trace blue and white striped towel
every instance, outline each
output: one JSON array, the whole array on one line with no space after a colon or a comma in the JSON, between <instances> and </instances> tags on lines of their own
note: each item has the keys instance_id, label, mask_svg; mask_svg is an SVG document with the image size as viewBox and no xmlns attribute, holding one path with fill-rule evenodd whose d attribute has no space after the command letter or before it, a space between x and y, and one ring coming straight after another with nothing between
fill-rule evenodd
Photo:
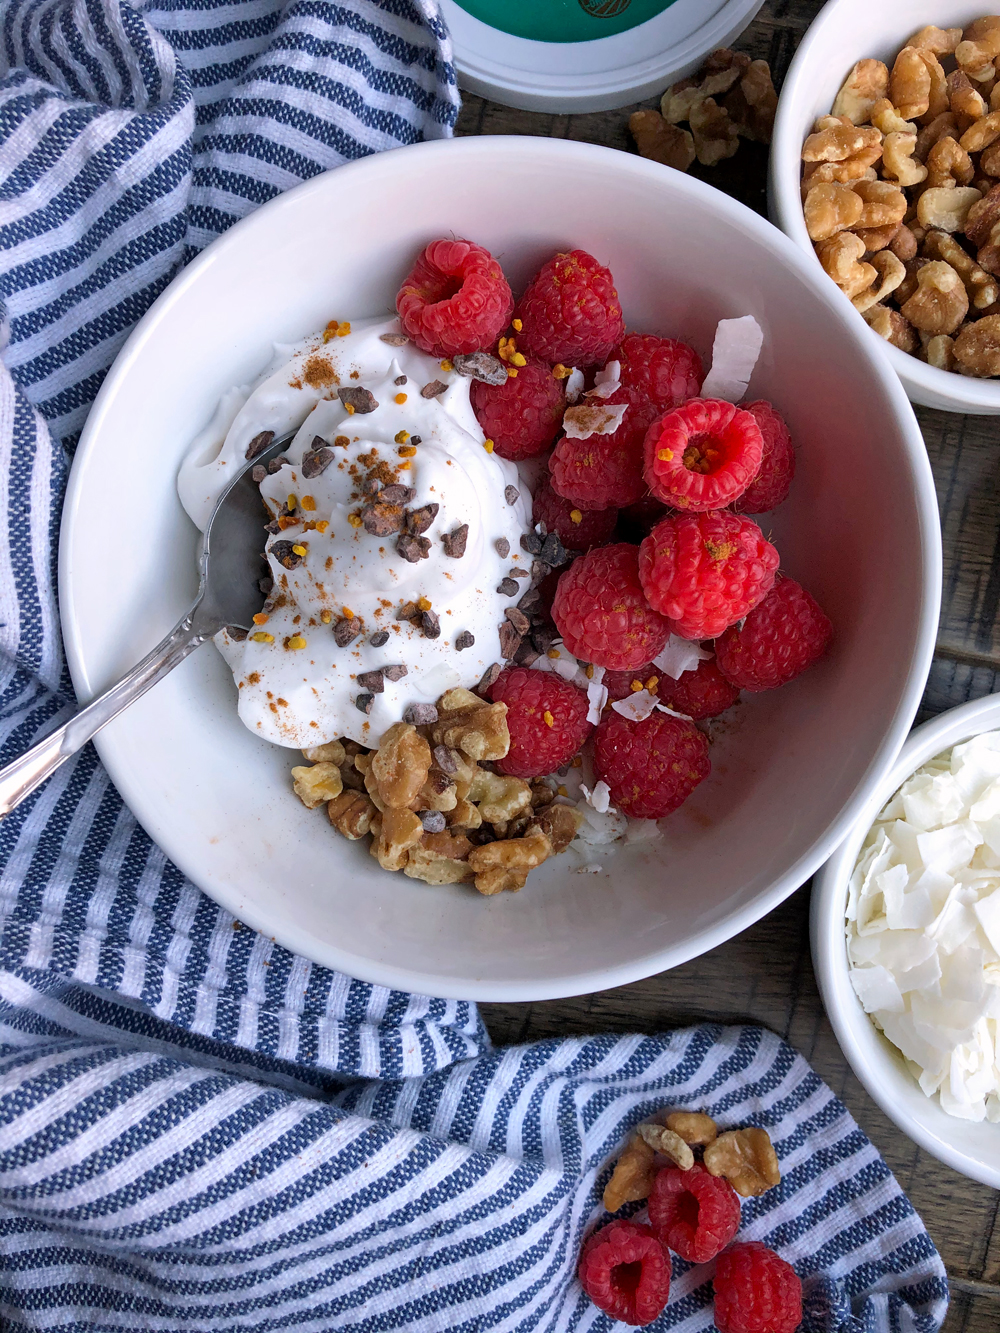
<instances>
[{"instance_id":1,"label":"blue and white striped towel","mask_svg":"<svg viewBox=\"0 0 1000 1333\"><path fill-rule=\"evenodd\" d=\"M89 748L0 825L0 1321L12 1330L446 1330L610 1330L572 1277L580 1239L596 1218L610 1160L628 1128L664 1104L705 1107L726 1123L767 1125L785 1171L781 1188L744 1205L745 1234L767 1240L794 1260L806 1284L808 1333L935 1333L948 1300L943 1268L924 1229L882 1161L837 1100L785 1043L755 1028L700 1028L667 1036L565 1040L494 1052L472 1005L386 991L313 966L246 929L188 884L138 827ZM433 0L0 0L0 348L0 764L24 750L74 706L58 637L54 559L66 459L102 377L132 325L190 256L250 209L300 180L363 154L450 133L459 106L447 35ZM655 1327L701 1333L711 1327L710 1271L676 1263L673 1300Z\"/></svg>"}]
</instances>

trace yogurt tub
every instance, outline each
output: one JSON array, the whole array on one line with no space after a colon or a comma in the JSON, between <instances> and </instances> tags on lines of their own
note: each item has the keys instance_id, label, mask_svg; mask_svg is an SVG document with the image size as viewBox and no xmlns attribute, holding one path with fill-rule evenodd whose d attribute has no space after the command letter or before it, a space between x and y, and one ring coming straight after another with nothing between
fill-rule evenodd
<instances>
[{"instance_id":1,"label":"yogurt tub","mask_svg":"<svg viewBox=\"0 0 1000 1333\"><path fill-rule=\"evenodd\" d=\"M990 696L940 715L912 731L893 770L871 796L852 834L843 842L814 880L811 915L812 955L821 992L833 1029L855 1073L882 1110L914 1141L955 1169L994 1188L1000 1187L1000 1106L997 1096L997 1031L1000 1014L1000 957L996 920L1000 889L1000 858L993 850L1000 769L1000 696Z\"/></svg>"}]
</instances>

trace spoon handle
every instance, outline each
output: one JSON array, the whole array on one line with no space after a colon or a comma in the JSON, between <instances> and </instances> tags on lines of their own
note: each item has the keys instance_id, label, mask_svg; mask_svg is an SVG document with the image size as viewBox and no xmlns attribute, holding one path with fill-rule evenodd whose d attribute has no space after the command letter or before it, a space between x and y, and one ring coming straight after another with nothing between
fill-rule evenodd
<instances>
[{"instance_id":1,"label":"spoon handle","mask_svg":"<svg viewBox=\"0 0 1000 1333\"><path fill-rule=\"evenodd\" d=\"M44 781L67 759L75 754L107 724L160 680L210 636L201 624L195 629L193 607L158 645L121 679L79 711L63 725L0 771L0 817L5 816Z\"/></svg>"}]
</instances>

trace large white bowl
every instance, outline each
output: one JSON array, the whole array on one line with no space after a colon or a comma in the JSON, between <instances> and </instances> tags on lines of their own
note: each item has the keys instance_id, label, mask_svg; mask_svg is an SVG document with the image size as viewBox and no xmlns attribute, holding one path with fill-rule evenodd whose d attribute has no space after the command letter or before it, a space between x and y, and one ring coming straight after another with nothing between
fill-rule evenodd
<instances>
[{"instance_id":1,"label":"large white bowl","mask_svg":"<svg viewBox=\"0 0 1000 1333\"><path fill-rule=\"evenodd\" d=\"M826 1010L839 1043L859 1080L888 1117L910 1138L940 1160L968 1177L1000 1190L1000 1124L967 1122L945 1113L937 1098L928 1098L908 1070L899 1050L876 1028L858 1000L850 980L846 933L846 909L849 881L864 839L883 805L912 773L943 751L982 732L1000 728L1000 695L993 695L947 711L913 730L893 767L870 791L853 830L814 879L811 903L811 941L814 966Z\"/></svg>"},{"instance_id":2,"label":"large white bowl","mask_svg":"<svg viewBox=\"0 0 1000 1333\"><path fill-rule=\"evenodd\" d=\"M769 212L773 220L806 253L817 272L823 273L804 224L800 191L802 145L817 117L829 113L839 88L857 60L876 57L891 65L900 48L912 34L927 24L949 27L963 26L990 10L979 0L859 0L829 0L802 40L782 85L772 143L769 179ZM933 367L887 343L867 325L845 296L827 279L843 309L850 310L861 337L885 350L911 401L940 410L977 414L1000 414L1000 380L976 379Z\"/></svg>"},{"instance_id":3,"label":"large white bowl","mask_svg":"<svg viewBox=\"0 0 1000 1333\"><path fill-rule=\"evenodd\" d=\"M790 687L746 701L713 748L714 775L669 822L670 836L607 857L603 874L575 875L569 854L544 865L521 894L484 899L466 886L433 888L380 870L361 845L348 845L291 794L288 773L295 753L265 744L238 723L232 677L211 645L199 651L99 738L100 752L124 797L157 842L197 884L255 928L308 957L368 980L451 996L520 1000L586 992L647 976L705 951L752 923L802 883L841 841L892 762L911 723L930 660L939 604L940 542L932 475L911 409L884 358L874 354L824 276L768 223L717 191L659 165L609 149L550 139L487 137L419 145L352 163L276 199L233 228L181 274L136 329L106 380L77 452L65 512L59 573L65 634L75 685L86 698L138 658L176 618L193 592L196 534L176 500L175 473L183 453L227 386L245 381L267 361L272 340L289 341L328 322L386 311L418 248L441 234L469 235L499 254L516 288L556 249L580 245L611 264L631 327L688 337L707 357L718 318L753 313L764 327L764 351L749 392L774 399L789 421L800 455L793 497L766 522L788 569L814 592L833 619L837 634L829 657Z\"/></svg>"}]
</instances>

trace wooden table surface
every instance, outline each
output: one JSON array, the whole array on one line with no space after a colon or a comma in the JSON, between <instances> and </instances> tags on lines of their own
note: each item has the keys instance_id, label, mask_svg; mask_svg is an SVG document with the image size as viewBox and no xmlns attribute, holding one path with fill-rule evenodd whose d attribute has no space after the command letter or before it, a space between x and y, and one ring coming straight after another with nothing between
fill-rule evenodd
<instances>
[{"instance_id":1,"label":"wooden table surface","mask_svg":"<svg viewBox=\"0 0 1000 1333\"><path fill-rule=\"evenodd\" d=\"M945 1333L1000 1333L1000 1194L958 1175L909 1142L874 1105L849 1068L824 1015L809 957L808 885L754 927L697 960L642 982L574 999L526 1004L482 1005L483 1016L495 1042L502 1044L601 1031L659 1031L701 1021L760 1023L779 1033L804 1055L844 1102L886 1159L931 1232L947 1267L953 1292ZM916 409L935 473L944 535L944 594L937 653L923 702L923 717L996 690L1000 659L1000 470L997 460L1000 419L948 414ZM559 116L513 110L466 94L458 126L458 134L516 134L571 138L634 152L626 127L631 107L600 113ZM821 0L769 0L735 47L770 62L777 88L803 32L822 6ZM695 173L764 214L767 149L744 142L735 158L714 168L694 167ZM656 106L657 98L635 105Z\"/></svg>"}]
</instances>

